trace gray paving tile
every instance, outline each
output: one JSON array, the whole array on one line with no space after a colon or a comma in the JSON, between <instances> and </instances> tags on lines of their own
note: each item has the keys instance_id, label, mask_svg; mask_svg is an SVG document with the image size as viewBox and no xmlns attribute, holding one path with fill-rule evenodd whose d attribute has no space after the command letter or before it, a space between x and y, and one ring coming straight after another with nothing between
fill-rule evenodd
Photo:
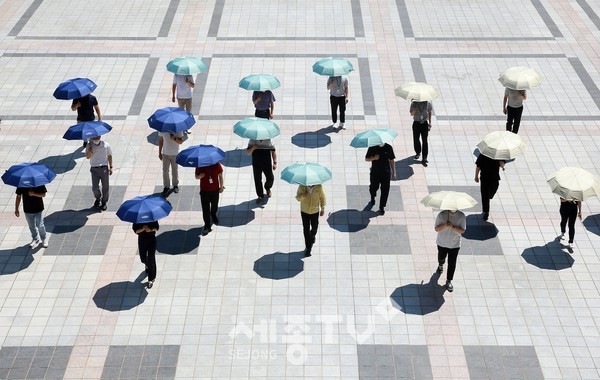
<instances>
[{"instance_id":1,"label":"gray paving tile","mask_svg":"<svg viewBox=\"0 0 600 380\"><path fill-rule=\"evenodd\" d=\"M357 346L359 373L359 379L384 379L388 378L395 379L431 379L433 375L430 361L428 355L415 355L411 345L367 345L359 344ZM419 353L424 349L427 354L427 346L413 346L420 348Z\"/></svg>"},{"instance_id":2,"label":"gray paving tile","mask_svg":"<svg viewBox=\"0 0 600 380\"><path fill-rule=\"evenodd\" d=\"M599 31L600 29L600 18L592 8L586 0L576 0L576 1L583 10L594 24Z\"/></svg>"},{"instance_id":3,"label":"gray paving tile","mask_svg":"<svg viewBox=\"0 0 600 380\"><path fill-rule=\"evenodd\" d=\"M540 0L531 0L531 2L550 31L554 37L563 37L563 35L558 27L549 14Z\"/></svg>"},{"instance_id":4,"label":"gray paving tile","mask_svg":"<svg viewBox=\"0 0 600 380\"><path fill-rule=\"evenodd\" d=\"M407 227L403 225L369 225L364 228L356 231L350 234L350 253L358 255L411 255L410 245L407 244L409 237ZM354 225L349 225L352 231Z\"/></svg>"},{"instance_id":5,"label":"gray paving tile","mask_svg":"<svg viewBox=\"0 0 600 380\"><path fill-rule=\"evenodd\" d=\"M22 30L29 20L39 7L42 4L43 0L34 0L25 12L19 19L15 25L8 34L8 36L17 36Z\"/></svg>"},{"instance_id":6,"label":"gray paving tile","mask_svg":"<svg viewBox=\"0 0 600 380\"><path fill-rule=\"evenodd\" d=\"M198 211L199 223L202 224L202 219L201 212L202 210L198 186L180 185L179 188L179 193L173 193L172 187L166 199L170 202L173 208L173 211ZM154 187L154 193L158 194L162 193L163 188L161 184ZM180 178L183 173L182 172L184 168L180 168L179 171ZM156 176L162 176L162 172L158 172Z\"/></svg>"},{"instance_id":7,"label":"gray paving tile","mask_svg":"<svg viewBox=\"0 0 600 380\"><path fill-rule=\"evenodd\" d=\"M37 379L44 378L59 379L63 377L72 351L72 346L24 346L22 347L4 347L0 348L0 378L5 379Z\"/></svg>"},{"instance_id":8,"label":"gray paving tile","mask_svg":"<svg viewBox=\"0 0 600 380\"><path fill-rule=\"evenodd\" d=\"M352 18L353 19L354 33L355 37L365 37L364 30L361 6L360 0L351 0Z\"/></svg>"},{"instance_id":9,"label":"gray paving tile","mask_svg":"<svg viewBox=\"0 0 600 380\"><path fill-rule=\"evenodd\" d=\"M369 203L371 198L368 185L346 185L346 193L348 209L353 210L369 211L371 208ZM392 181L385 211L403 211L403 205L400 186L396 185L394 181ZM376 204L372 209L376 212L378 210L381 191L380 189L377 193ZM366 172L368 177L368 166Z\"/></svg>"},{"instance_id":10,"label":"gray paving tile","mask_svg":"<svg viewBox=\"0 0 600 380\"><path fill-rule=\"evenodd\" d=\"M158 64L159 58L149 58L136 91L135 95L128 113L128 115L140 115L141 110L144 103L147 95Z\"/></svg>"},{"instance_id":11,"label":"gray paving tile","mask_svg":"<svg viewBox=\"0 0 600 380\"><path fill-rule=\"evenodd\" d=\"M405 0L395 0L396 6L401 23L402 28L403 32L405 38L413 38L415 37Z\"/></svg>"},{"instance_id":12,"label":"gray paving tile","mask_svg":"<svg viewBox=\"0 0 600 380\"><path fill-rule=\"evenodd\" d=\"M174 378L179 354L180 346L170 345L130 345L126 346L110 346L104 366L102 375L102 379L123 379ZM152 360L143 360L147 354Z\"/></svg>"},{"instance_id":13,"label":"gray paving tile","mask_svg":"<svg viewBox=\"0 0 600 380\"><path fill-rule=\"evenodd\" d=\"M173 21L178 9L181 0L171 0L160 29L158 33L158 37L168 37Z\"/></svg>"},{"instance_id":14,"label":"gray paving tile","mask_svg":"<svg viewBox=\"0 0 600 380\"><path fill-rule=\"evenodd\" d=\"M224 6L225 0L215 0L215 6L212 13L210 25L208 31L207 37L217 37L219 28L221 21L223 13Z\"/></svg>"},{"instance_id":15,"label":"gray paving tile","mask_svg":"<svg viewBox=\"0 0 600 380\"><path fill-rule=\"evenodd\" d=\"M87 220L87 215L96 212L102 212L92 207L95 200L91 186L82 186L76 185L71 187L65 203L66 210L58 212L48 216L51 220L52 224L65 225L81 223L83 220ZM109 185L109 199L106 212L116 212L123 202L127 186L115 185ZM69 223L69 220L75 218L74 222Z\"/></svg>"},{"instance_id":16,"label":"gray paving tile","mask_svg":"<svg viewBox=\"0 0 600 380\"><path fill-rule=\"evenodd\" d=\"M513 379L517 378L536 379L542 379L544 378L537 355L533 346L478 346L466 345L464 350L471 379ZM522 360L523 357L527 357L526 361Z\"/></svg>"},{"instance_id":17,"label":"gray paving tile","mask_svg":"<svg viewBox=\"0 0 600 380\"><path fill-rule=\"evenodd\" d=\"M361 86L363 106L364 111L365 115L376 115L375 101L371 77L371 72L368 58L358 58L359 70ZM359 0L352 0L352 3L356 2ZM360 9L360 6L357 7ZM354 4L353 7L354 10Z\"/></svg>"},{"instance_id":18,"label":"gray paving tile","mask_svg":"<svg viewBox=\"0 0 600 380\"><path fill-rule=\"evenodd\" d=\"M55 226L52 230L53 234L50 235L49 246L44 251L44 255L49 256L64 256L81 255L85 256L94 255L104 255L106 251L111 234L114 226L91 226L87 225L76 231L68 231L72 228L68 226Z\"/></svg>"}]
</instances>

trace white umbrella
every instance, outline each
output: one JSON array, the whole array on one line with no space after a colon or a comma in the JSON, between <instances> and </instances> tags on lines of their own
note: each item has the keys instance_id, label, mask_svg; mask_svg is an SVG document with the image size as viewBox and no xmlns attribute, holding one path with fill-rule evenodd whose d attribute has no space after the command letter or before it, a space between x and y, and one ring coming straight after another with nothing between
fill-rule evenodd
<instances>
[{"instance_id":1,"label":"white umbrella","mask_svg":"<svg viewBox=\"0 0 600 380\"><path fill-rule=\"evenodd\" d=\"M541 85L542 75L534 69L528 67L516 66L517 67L512 67L501 73L498 79L503 86L515 90L524 90Z\"/></svg>"},{"instance_id":2,"label":"white umbrella","mask_svg":"<svg viewBox=\"0 0 600 380\"><path fill-rule=\"evenodd\" d=\"M410 82L401 85L395 89L395 95L404 99L418 102L425 101L429 101L434 99L438 97L439 95L438 91L432 86L426 83L418 82Z\"/></svg>"},{"instance_id":3,"label":"white umbrella","mask_svg":"<svg viewBox=\"0 0 600 380\"><path fill-rule=\"evenodd\" d=\"M478 202L474 198L464 192L444 191L440 191L431 193L421 200L421 203L428 207L433 207L442 210L459 210L474 207Z\"/></svg>"},{"instance_id":4,"label":"white umbrella","mask_svg":"<svg viewBox=\"0 0 600 380\"><path fill-rule=\"evenodd\" d=\"M551 188L553 193L557 194L564 199L572 200L573 199L582 201L586 199L600 194L600 178L597 176L583 169L576 167L565 167L553 173L547 180Z\"/></svg>"},{"instance_id":5,"label":"white umbrella","mask_svg":"<svg viewBox=\"0 0 600 380\"><path fill-rule=\"evenodd\" d=\"M495 160L507 160L512 159L519 155L523 154L527 147L522 138L518 135L509 131L494 131L485 136L481 142L477 146L479 149L481 154Z\"/></svg>"}]
</instances>

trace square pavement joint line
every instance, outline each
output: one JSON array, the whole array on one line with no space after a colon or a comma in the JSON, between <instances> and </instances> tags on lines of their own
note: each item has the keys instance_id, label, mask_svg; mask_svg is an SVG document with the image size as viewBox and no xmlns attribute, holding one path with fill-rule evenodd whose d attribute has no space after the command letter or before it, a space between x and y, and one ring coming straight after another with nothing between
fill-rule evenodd
<instances>
[{"instance_id":1,"label":"square pavement joint line","mask_svg":"<svg viewBox=\"0 0 600 380\"><path fill-rule=\"evenodd\" d=\"M72 350L71 346L25 346L21 347L4 347L0 348L0 379L60 379L64 376Z\"/></svg>"},{"instance_id":2,"label":"square pavement joint line","mask_svg":"<svg viewBox=\"0 0 600 380\"><path fill-rule=\"evenodd\" d=\"M95 199L92 191L91 182L89 186L80 186L78 185L72 186L65 203L65 207L72 208L68 211L78 210L82 212L90 211L94 212L98 211L93 208L93 206ZM121 186L109 185L109 200L107 204L107 210L103 212L116 212L122 203L123 201L127 186Z\"/></svg>"},{"instance_id":3,"label":"square pavement joint line","mask_svg":"<svg viewBox=\"0 0 600 380\"><path fill-rule=\"evenodd\" d=\"M472 379L492 379L496 380L511 379L517 379L540 380L544 379L540 364L534 346L464 346L465 355L470 377Z\"/></svg>"},{"instance_id":4,"label":"square pavement joint line","mask_svg":"<svg viewBox=\"0 0 600 380\"><path fill-rule=\"evenodd\" d=\"M362 345L358 344L357 348L359 372L359 379L363 380L388 379L433 379L432 369L427 347L423 345Z\"/></svg>"},{"instance_id":5,"label":"square pavement joint line","mask_svg":"<svg viewBox=\"0 0 600 380\"><path fill-rule=\"evenodd\" d=\"M129 345L125 346L110 346L103 370L101 379L111 380L118 379L171 379L175 378L180 349L179 345Z\"/></svg>"},{"instance_id":6,"label":"square pavement joint line","mask_svg":"<svg viewBox=\"0 0 600 380\"><path fill-rule=\"evenodd\" d=\"M381 191L380 189L377 194L375 206L371 206L369 203L371 198L368 185L346 185L346 191L347 203L349 211L353 210L364 211L368 211L372 210L377 211L379 208L379 202ZM400 186L396 185L392 182L387 204L385 208L386 211L403 211L403 206Z\"/></svg>"},{"instance_id":7,"label":"square pavement joint line","mask_svg":"<svg viewBox=\"0 0 600 380\"><path fill-rule=\"evenodd\" d=\"M354 228L354 225L350 225L350 230L355 232L350 233L350 253L358 255L411 255L410 242L407 226L403 225L367 225L360 229Z\"/></svg>"},{"instance_id":8,"label":"square pavement joint line","mask_svg":"<svg viewBox=\"0 0 600 380\"><path fill-rule=\"evenodd\" d=\"M198 186L179 186L179 192L174 194L172 186L170 189L166 199L170 202L173 208L173 211L202 211L202 209ZM163 190L163 186L156 186L154 190L154 194L161 194ZM201 215L198 214L199 223L202 223Z\"/></svg>"},{"instance_id":9,"label":"square pavement joint line","mask_svg":"<svg viewBox=\"0 0 600 380\"><path fill-rule=\"evenodd\" d=\"M50 237L48 248L43 251L44 256L58 256L81 255L85 256L92 255L105 255L107 247L113 230L113 226L84 226L77 230L73 230L71 226L55 226L51 229L49 229L52 233Z\"/></svg>"}]
</instances>

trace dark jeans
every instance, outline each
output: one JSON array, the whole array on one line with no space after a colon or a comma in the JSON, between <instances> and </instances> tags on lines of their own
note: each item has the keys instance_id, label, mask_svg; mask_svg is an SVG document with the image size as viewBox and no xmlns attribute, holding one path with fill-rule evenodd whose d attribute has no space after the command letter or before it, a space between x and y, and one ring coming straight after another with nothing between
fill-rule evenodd
<instances>
[{"instance_id":1,"label":"dark jeans","mask_svg":"<svg viewBox=\"0 0 600 380\"><path fill-rule=\"evenodd\" d=\"M339 106L340 114L340 121L341 123L345 123L346 97L344 96L338 97L334 96L330 96L330 100L332 116L332 122L335 123L337 122L337 109Z\"/></svg>"},{"instance_id":2,"label":"dark jeans","mask_svg":"<svg viewBox=\"0 0 600 380\"><path fill-rule=\"evenodd\" d=\"M255 117L261 118L270 119L270 109L264 110L260 110L256 109L255 112Z\"/></svg>"},{"instance_id":3,"label":"dark jeans","mask_svg":"<svg viewBox=\"0 0 600 380\"><path fill-rule=\"evenodd\" d=\"M149 235L144 237L140 236L138 238L138 246L141 262L147 266L148 281L154 281L156 277L157 271L155 256L156 246L156 235Z\"/></svg>"},{"instance_id":4,"label":"dark jeans","mask_svg":"<svg viewBox=\"0 0 600 380\"><path fill-rule=\"evenodd\" d=\"M448 257L448 261L447 280L452 282L455 271L457 262L457 258L460 248L450 248L442 247L438 245L438 261L439 265L443 265L445 263L446 257Z\"/></svg>"},{"instance_id":5,"label":"dark jeans","mask_svg":"<svg viewBox=\"0 0 600 380\"><path fill-rule=\"evenodd\" d=\"M272 167L271 163L266 163L262 164L252 164L255 188L257 196L262 198L265 194L263 190L262 179L262 174L264 174L266 180L264 184L264 189L268 192L272 188L274 181L274 176Z\"/></svg>"},{"instance_id":6,"label":"dark jeans","mask_svg":"<svg viewBox=\"0 0 600 380\"><path fill-rule=\"evenodd\" d=\"M560 225L562 234L566 232L566 226L568 221L569 235L569 243L573 243L575 231L575 223L577 216L578 211L578 207L576 203L572 202L561 202L560 210L561 220Z\"/></svg>"},{"instance_id":7,"label":"dark jeans","mask_svg":"<svg viewBox=\"0 0 600 380\"><path fill-rule=\"evenodd\" d=\"M218 206L219 196L219 191L205 191L201 190L200 193L201 202L204 225L204 229L211 229L214 220L218 220L217 217Z\"/></svg>"},{"instance_id":8,"label":"dark jeans","mask_svg":"<svg viewBox=\"0 0 600 380\"><path fill-rule=\"evenodd\" d=\"M370 176L370 180L369 191L372 199L375 199L379 187L381 187L380 208L386 207L390 188L390 172L378 173L371 170Z\"/></svg>"},{"instance_id":9,"label":"dark jeans","mask_svg":"<svg viewBox=\"0 0 600 380\"><path fill-rule=\"evenodd\" d=\"M517 134L519 129L522 114L523 110L523 106L516 108L511 107L507 105L507 115L506 130Z\"/></svg>"},{"instance_id":10,"label":"dark jeans","mask_svg":"<svg viewBox=\"0 0 600 380\"><path fill-rule=\"evenodd\" d=\"M313 240L315 237L317 232L319 219L319 213L310 214L301 212L302 221L303 225L303 231L306 249L306 250L310 252L312 248L313 244Z\"/></svg>"},{"instance_id":11,"label":"dark jeans","mask_svg":"<svg viewBox=\"0 0 600 380\"><path fill-rule=\"evenodd\" d=\"M415 153L418 154L423 153L423 160L426 160L428 156L428 138L429 126L428 122L421 123L417 121L414 121L412 126L413 136L413 141ZM421 147L421 140L422 142L422 150Z\"/></svg>"},{"instance_id":12,"label":"dark jeans","mask_svg":"<svg viewBox=\"0 0 600 380\"><path fill-rule=\"evenodd\" d=\"M482 202L482 209L484 213L489 213L490 205L490 201L495 195L499 186L499 181L492 181L481 178L480 181L480 186Z\"/></svg>"}]
</instances>

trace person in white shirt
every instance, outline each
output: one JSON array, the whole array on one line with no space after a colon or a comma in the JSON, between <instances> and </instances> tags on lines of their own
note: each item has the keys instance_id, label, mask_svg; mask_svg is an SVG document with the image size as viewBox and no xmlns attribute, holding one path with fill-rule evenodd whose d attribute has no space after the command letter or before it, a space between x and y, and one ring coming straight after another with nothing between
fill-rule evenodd
<instances>
[{"instance_id":1,"label":"person in white shirt","mask_svg":"<svg viewBox=\"0 0 600 380\"><path fill-rule=\"evenodd\" d=\"M95 198L94 207L99 208L104 212L107 208L107 203L109 199L109 177L113 171L112 150L109 144L105 141L101 141L101 137L98 136L91 139L92 143L87 145L85 156L89 160L91 168L90 169L92 180L92 190ZM99 184L102 183L102 190L100 190Z\"/></svg>"},{"instance_id":2,"label":"person in white shirt","mask_svg":"<svg viewBox=\"0 0 600 380\"><path fill-rule=\"evenodd\" d=\"M346 106L348 102L349 89L347 77L341 76L337 76L335 77L329 77L327 84L327 88L330 92L330 101L332 117L333 127L335 127L337 120L337 107L340 111L340 120L339 129L345 129L345 116Z\"/></svg>"},{"instance_id":3,"label":"person in white shirt","mask_svg":"<svg viewBox=\"0 0 600 380\"><path fill-rule=\"evenodd\" d=\"M466 218L465 214L457 210L444 210L439 213L435 222L435 231L438 233L436 242L438 247L438 264L437 273L441 274L443 271L443 265L448 256L448 268L446 286L449 292L453 292L453 287L452 282L456 267L457 259L461 243L461 237L466 229Z\"/></svg>"},{"instance_id":4,"label":"person in white shirt","mask_svg":"<svg viewBox=\"0 0 600 380\"><path fill-rule=\"evenodd\" d=\"M178 183L179 183L178 176L178 165L176 162L176 157L179 152L179 145L183 143L184 139L184 135L183 132L174 133L162 132L159 135L159 158L162 162L163 178L163 186L164 186L162 194L165 198L169 194L170 188L169 166L171 169L172 175L173 192L178 193L179 192Z\"/></svg>"}]
</instances>

